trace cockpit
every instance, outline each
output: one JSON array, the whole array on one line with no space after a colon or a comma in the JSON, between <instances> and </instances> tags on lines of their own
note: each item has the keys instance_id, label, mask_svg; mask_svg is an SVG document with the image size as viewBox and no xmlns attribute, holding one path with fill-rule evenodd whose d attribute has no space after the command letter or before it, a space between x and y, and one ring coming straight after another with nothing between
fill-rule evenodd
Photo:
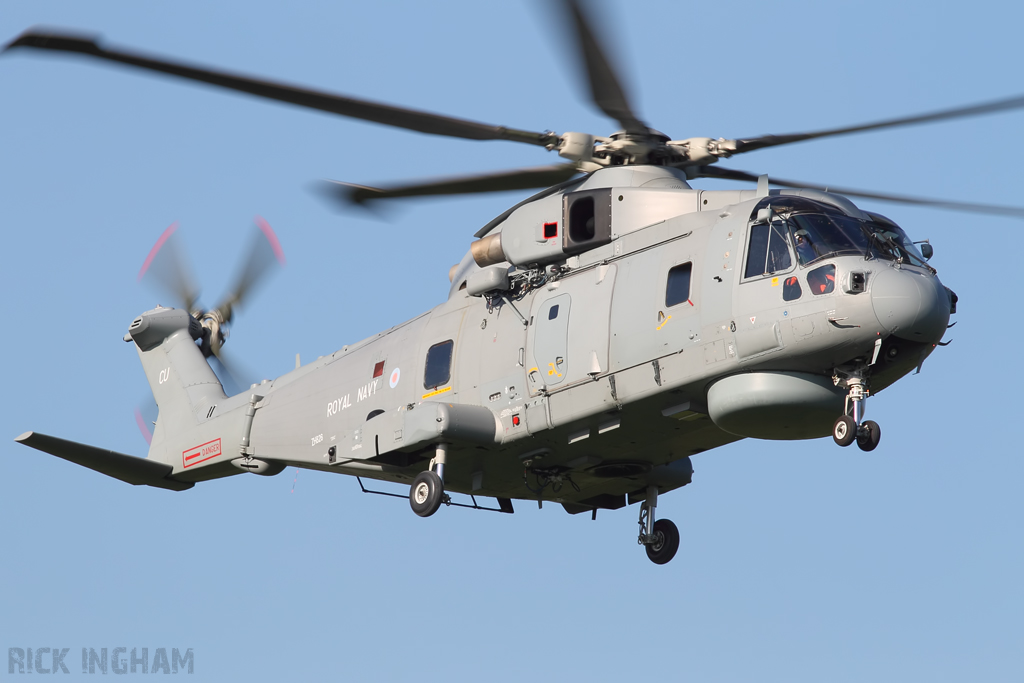
<instances>
[{"instance_id":1,"label":"cockpit","mask_svg":"<svg viewBox=\"0 0 1024 683\"><path fill-rule=\"evenodd\" d=\"M758 204L753 213L744 278L750 278L784 271L792 267L793 253L801 266L808 266L824 259L837 256L860 255L867 259L879 259L931 269L918 249L902 229L889 219L877 214L867 213L868 219L863 219L848 215L836 207L825 203L804 198L783 195L769 198Z\"/></svg>"}]
</instances>

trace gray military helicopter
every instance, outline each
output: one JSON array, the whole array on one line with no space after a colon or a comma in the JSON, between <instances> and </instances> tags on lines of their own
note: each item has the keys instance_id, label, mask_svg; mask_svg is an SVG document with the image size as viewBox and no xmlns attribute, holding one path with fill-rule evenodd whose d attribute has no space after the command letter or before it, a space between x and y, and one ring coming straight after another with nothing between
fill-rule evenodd
<instances>
[{"instance_id":1,"label":"gray military helicopter","mask_svg":"<svg viewBox=\"0 0 1024 683\"><path fill-rule=\"evenodd\" d=\"M134 344L160 410L147 458L139 458L28 431L17 441L130 483L181 491L200 482L246 472L273 476L289 466L338 472L364 478L408 485L411 509L427 518L445 504L512 513L514 500L556 502L572 515L639 504L639 543L658 565L673 559L680 535L672 521L656 518L657 496L692 482L691 456L746 437L791 440L832 436L838 445L874 450L882 437L878 423L864 419L867 398L918 368L940 343L958 299L929 265L932 245L914 241L889 218L860 209L844 195L1024 217L1024 209L898 196L780 181L714 165L720 159L783 144L1024 107L1024 97L824 131L737 139L673 139L651 128L635 114L580 2L564 0L596 106L622 127L612 135L520 131L280 84L103 47L91 38L30 30L7 45L90 56L346 116L435 135L528 143L556 152L568 162L492 175L426 181L382 188L327 182L324 192L336 202L363 204L404 197L546 187L484 225L460 262L451 268L449 298L429 312L229 397L210 363L221 354L233 307L262 268L249 266L225 303L207 312L198 307L185 277L178 278L181 309L157 307L133 319L124 340ZM757 183L753 189L708 191L690 188L688 180L718 178ZM497 499L495 508L478 505L478 495ZM468 494L470 503L454 502L449 493Z\"/></svg>"}]
</instances>

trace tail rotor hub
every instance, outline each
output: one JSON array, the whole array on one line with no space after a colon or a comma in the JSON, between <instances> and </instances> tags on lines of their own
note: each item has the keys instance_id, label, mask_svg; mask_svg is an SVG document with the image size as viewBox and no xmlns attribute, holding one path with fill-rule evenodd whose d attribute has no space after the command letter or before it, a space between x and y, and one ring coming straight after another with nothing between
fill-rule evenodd
<instances>
[{"instance_id":1,"label":"tail rotor hub","mask_svg":"<svg viewBox=\"0 0 1024 683\"><path fill-rule=\"evenodd\" d=\"M182 254L175 231L177 223L166 230L148 256L139 275L140 281L144 276L172 295L178 307L190 312L197 328L191 332L205 357L214 361L240 386L244 386L243 382L238 381L239 373L230 369L223 355L222 347L229 336L229 329L235 309L263 282L275 266L283 265L285 261L278 239L266 221L256 217L256 229L247 255L229 293L217 307L208 310L197 304L199 289Z\"/></svg>"},{"instance_id":2,"label":"tail rotor hub","mask_svg":"<svg viewBox=\"0 0 1024 683\"><path fill-rule=\"evenodd\" d=\"M220 355L221 348L229 335L229 331L227 322L219 309L202 313L197 318L204 330L201 347L205 356Z\"/></svg>"}]
</instances>

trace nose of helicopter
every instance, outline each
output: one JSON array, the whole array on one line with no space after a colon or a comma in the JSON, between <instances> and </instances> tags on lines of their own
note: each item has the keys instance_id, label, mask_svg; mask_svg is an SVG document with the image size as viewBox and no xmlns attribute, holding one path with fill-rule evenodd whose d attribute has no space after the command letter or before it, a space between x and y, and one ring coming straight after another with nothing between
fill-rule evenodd
<instances>
[{"instance_id":1,"label":"nose of helicopter","mask_svg":"<svg viewBox=\"0 0 1024 683\"><path fill-rule=\"evenodd\" d=\"M941 340L949 320L951 304L948 292L937 277L906 269L885 268L876 274L870 290L872 306L876 317L884 328L898 337L914 341L936 343Z\"/></svg>"}]
</instances>

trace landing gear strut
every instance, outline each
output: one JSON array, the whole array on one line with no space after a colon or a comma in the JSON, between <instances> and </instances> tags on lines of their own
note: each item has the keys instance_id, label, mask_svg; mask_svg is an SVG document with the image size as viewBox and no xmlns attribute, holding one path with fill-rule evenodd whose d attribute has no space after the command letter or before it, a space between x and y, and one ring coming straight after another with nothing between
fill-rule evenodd
<instances>
[{"instance_id":1,"label":"landing gear strut","mask_svg":"<svg viewBox=\"0 0 1024 683\"><path fill-rule=\"evenodd\" d=\"M850 446L855 440L862 451L872 451L879 445L881 433L879 425L871 420L863 421L863 416L866 410L866 399L870 393L864 371L857 370L842 374L838 369L834 378L836 385L849 389L844 414L835 421L832 435L835 442L842 447Z\"/></svg>"},{"instance_id":2,"label":"landing gear strut","mask_svg":"<svg viewBox=\"0 0 1024 683\"><path fill-rule=\"evenodd\" d=\"M658 489L654 486L648 486L646 500L641 504L638 524L640 528L638 543L645 547L648 558L656 564L665 564L672 560L678 549L680 540L678 529L675 524L667 519L655 520L655 512L657 505Z\"/></svg>"},{"instance_id":3,"label":"landing gear strut","mask_svg":"<svg viewBox=\"0 0 1024 683\"><path fill-rule=\"evenodd\" d=\"M447 448L447 444L438 444L435 457L426 471L422 472L416 476L410 488L409 498L412 509L416 514L422 517L429 517L437 511L442 503L447 502L448 497L444 491L443 479Z\"/></svg>"}]
</instances>

